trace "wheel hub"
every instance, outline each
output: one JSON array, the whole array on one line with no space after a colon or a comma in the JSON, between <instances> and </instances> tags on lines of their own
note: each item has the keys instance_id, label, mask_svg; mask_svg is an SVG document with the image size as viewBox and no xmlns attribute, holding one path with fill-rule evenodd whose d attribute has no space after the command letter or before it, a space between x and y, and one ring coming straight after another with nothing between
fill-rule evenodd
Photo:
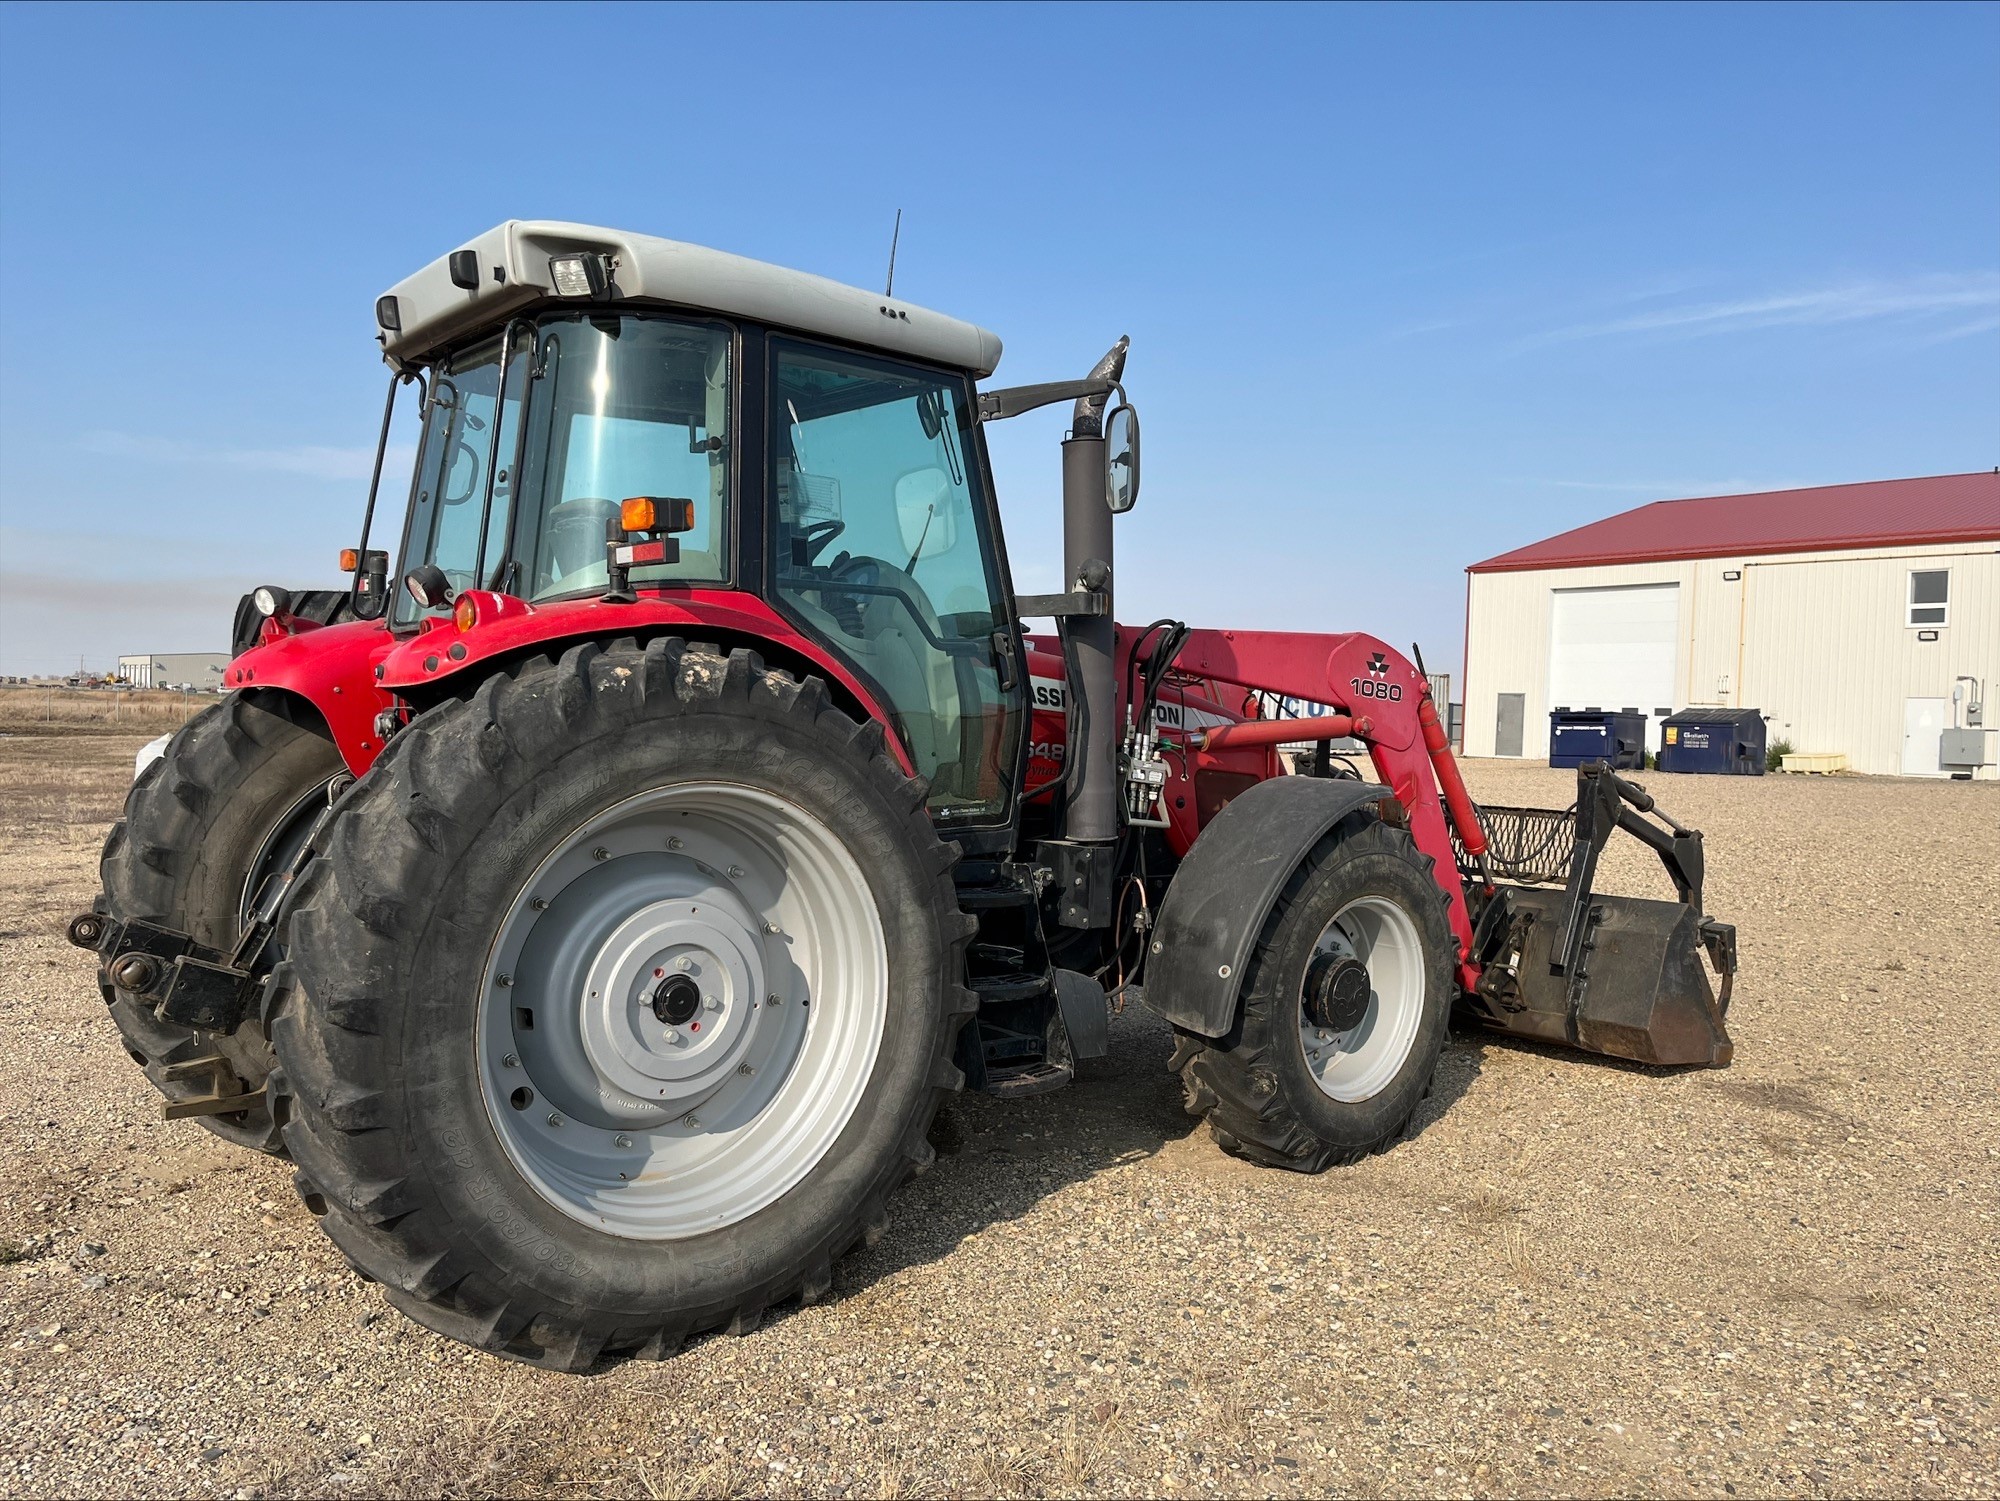
<instances>
[{"instance_id":1,"label":"wheel hub","mask_svg":"<svg viewBox=\"0 0 2000 1501\"><path fill-rule=\"evenodd\" d=\"M698 984L686 975L676 974L661 980L651 996L651 1008L659 1021L667 1026L678 1027L693 1019L702 1007L703 1000Z\"/></svg>"},{"instance_id":2,"label":"wheel hub","mask_svg":"<svg viewBox=\"0 0 2000 1501\"><path fill-rule=\"evenodd\" d=\"M574 830L527 880L503 921L481 985L481 1076L490 1114L516 1167L555 1206L597 1228L645 1240L697 1234L755 1211L798 1180L829 1147L864 1088L886 1014L886 948L864 873L826 826L786 800L747 787L687 783L639 795Z\"/></svg>"},{"instance_id":3,"label":"wheel hub","mask_svg":"<svg viewBox=\"0 0 2000 1501\"><path fill-rule=\"evenodd\" d=\"M1345 1033L1363 1020L1370 1000L1371 988L1367 966L1353 956L1322 952L1315 956L1309 968L1304 988L1304 1011L1315 1027Z\"/></svg>"},{"instance_id":4,"label":"wheel hub","mask_svg":"<svg viewBox=\"0 0 2000 1501\"><path fill-rule=\"evenodd\" d=\"M1299 1036L1306 1066L1321 1090L1336 1101L1351 1102L1369 1099L1395 1077L1415 1040L1422 1013L1426 981L1421 937L1409 914L1387 897L1362 896L1340 910L1319 937L1300 986Z\"/></svg>"}]
</instances>

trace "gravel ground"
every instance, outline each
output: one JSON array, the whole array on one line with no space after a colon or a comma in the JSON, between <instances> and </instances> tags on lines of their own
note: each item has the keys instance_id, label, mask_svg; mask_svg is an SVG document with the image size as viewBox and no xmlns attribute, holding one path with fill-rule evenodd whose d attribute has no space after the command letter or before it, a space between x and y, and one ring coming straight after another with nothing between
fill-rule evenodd
<instances>
[{"instance_id":1,"label":"gravel ground","mask_svg":"<svg viewBox=\"0 0 2000 1501\"><path fill-rule=\"evenodd\" d=\"M347 1270L292 1194L284 1165L230 1148L190 1122L160 1123L153 1093L117 1048L83 958L59 934L94 891L96 850L138 740L0 738L0 1023L0 1142L0 1491L10 1495L551 1494L1967 1495L2000 1493L2000 1140L1993 1116L2000 1038L2000 786L1851 779L1649 778L1663 802L1709 833L1711 908L1741 927L1735 1066L1721 1073L1648 1071L1475 1036L1455 1038L1415 1138L1362 1166L1312 1178L1255 1170L1226 1158L1181 1114L1165 1025L1137 1010L1114 1021L1112 1054L1059 1095L1010 1105L963 1097L946 1114L939 1167L898 1199L891 1235L841 1266L835 1297L744 1338L715 1338L672 1360L580 1381L474 1355L408 1324ZM1475 796L1562 807L1573 783L1543 768L1472 762ZM1609 869L1622 890L1665 895L1663 877L1623 854Z\"/></svg>"}]
</instances>

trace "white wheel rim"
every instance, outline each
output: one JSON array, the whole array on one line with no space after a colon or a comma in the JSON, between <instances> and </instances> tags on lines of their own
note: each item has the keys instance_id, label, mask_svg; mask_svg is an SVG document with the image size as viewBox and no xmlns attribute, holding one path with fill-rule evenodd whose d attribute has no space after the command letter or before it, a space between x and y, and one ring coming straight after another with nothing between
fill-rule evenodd
<instances>
[{"instance_id":1,"label":"white wheel rim","mask_svg":"<svg viewBox=\"0 0 2000 1501\"><path fill-rule=\"evenodd\" d=\"M567 837L523 885L503 920L479 988L478 1069L489 1116L511 1161L540 1196L569 1216L613 1235L640 1240L680 1240L754 1216L798 1184L825 1156L860 1105L887 1019L888 951L875 901L862 870L831 829L795 804L762 790L728 783L690 783L643 793L601 814Z\"/></svg>"},{"instance_id":2,"label":"white wheel rim","mask_svg":"<svg viewBox=\"0 0 2000 1501\"><path fill-rule=\"evenodd\" d=\"M1422 1018L1426 981L1422 941L1414 922L1400 906L1385 898L1366 895L1342 908L1315 942L1313 953L1327 952L1359 960L1367 968L1371 994L1361 1020L1344 1032L1318 1027L1306 1016L1302 978L1299 1017L1300 1040L1307 1066L1322 1092L1339 1102L1356 1103L1375 1097L1394 1080L1411 1054Z\"/></svg>"}]
</instances>

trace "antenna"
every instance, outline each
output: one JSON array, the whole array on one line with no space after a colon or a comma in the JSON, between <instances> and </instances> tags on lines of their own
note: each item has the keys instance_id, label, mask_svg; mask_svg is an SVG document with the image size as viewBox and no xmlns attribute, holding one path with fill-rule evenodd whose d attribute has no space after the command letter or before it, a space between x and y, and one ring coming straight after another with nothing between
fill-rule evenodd
<instances>
[{"instance_id":1,"label":"antenna","mask_svg":"<svg viewBox=\"0 0 2000 1501\"><path fill-rule=\"evenodd\" d=\"M893 296L893 283L897 245L899 240L901 211L900 207L896 212L888 270L887 282L885 286L885 296Z\"/></svg>"}]
</instances>

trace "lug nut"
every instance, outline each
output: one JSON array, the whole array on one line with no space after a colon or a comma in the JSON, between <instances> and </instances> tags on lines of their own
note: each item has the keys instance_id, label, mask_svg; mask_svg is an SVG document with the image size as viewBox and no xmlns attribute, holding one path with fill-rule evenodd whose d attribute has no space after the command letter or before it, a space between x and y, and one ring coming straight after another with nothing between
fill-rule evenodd
<instances>
[{"instance_id":1,"label":"lug nut","mask_svg":"<svg viewBox=\"0 0 2000 1501\"><path fill-rule=\"evenodd\" d=\"M503 1067L511 1069L519 1066L517 1055L511 1053L504 1056L502 1062Z\"/></svg>"},{"instance_id":2,"label":"lug nut","mask_svg":"<svg viewBox=\"0 0 2000 1501\"><path fill-rule=\"evenodd\" d=\"M592 858L598 861L603 861L609 858L610 853L607 847L599 846L594 849L592 853Z\"/></svg>"},{"instance_id":3,"label":"lug nut","mask_svg":"<svg viewBox=\"0 0 2000 1501\"><path fill-rule=\"evenodd\" d=\"M766 935L776 935L780 934L781 930L777 922L773 920L766 920L763 924L763 930Z\"/></svg>"},{"instance_id":4,"label":"lug nut","mask_svg":"<svg viewBox=\"0 0 2000 1501\"><path fill-rule=\"evenodd\" d=\"M624 1135L619 1135L614 1138L616 1146L620 1148L630 1148L632 1144L631 1138Z\"/></svg>"},{"instance_id":5,"label":"lug nut","mask_svg":"<svg viewBox=\"0 0 2000 1501\"><path fill-rule=\"evenodd\" d=\"M732 865L728 867L728 875L733 879L742 879L746 873L744 868L739 865Z\"/></svg>"},{"instance_id":6,"label":"lug nut","mask_svg":"<svg viewBox=\"0 0 2000 1501\"><path fill-rule=\"evenodd\" d=\"M667 847L671 850L681 850L684 846L684 841L678 836L670 836L667 842Z\"/></svg>"},{"instance_id":7,"label":"lug nut","mask_svg":"<svg viewBox=\"0 0 2000 1501\"><path fill-rule=\"evenodd\" d=\"M497 981L498 985L504 988L511 987L514 983L512 975L503 973L497 977Z\"/></svg>"},{"instance_id":8,"label":"lug nut","mask_svg":"<svg viewBox=\"0 0 2000 1501\"><path fill-rule=\"evenodd\" d=\"M549 903L545 898L537 897L531 901L531 909L538 912L547 910Z\"/></svg>"},{"instance_id":9,"label":"lug nut","mask_svg":"<svg viewBox=\"0 0 2000 1501\"><path fill-rule=\"evenodd\" d=\"M753 1076L755 1071L753 1066L747 1063L738 1065L737 1072L740 1076L747 1077Z\"/></svg>"},{"instance_id":10,"label":"lug nut","mask_svg":"<svg viewBox=\"0 0 2000 1501\"><path fill-rule=\"evenodd\" d=\"M559 1127L564 1123L559 1113L551 1112L547 1118L547 1123L552 1127Z\"/></svg>"}]
</instances>

